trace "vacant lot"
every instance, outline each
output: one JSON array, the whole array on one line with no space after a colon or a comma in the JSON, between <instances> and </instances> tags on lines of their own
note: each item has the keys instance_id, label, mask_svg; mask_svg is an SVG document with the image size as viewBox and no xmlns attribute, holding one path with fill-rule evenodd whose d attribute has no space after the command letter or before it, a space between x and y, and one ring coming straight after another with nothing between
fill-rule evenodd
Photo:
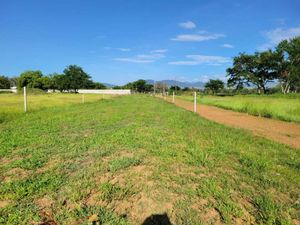
<instances>
[{"instance_id":1,"label":"vacant lot","mask_svg":"<svg viewBox=\"0 0 300 225\"><path fill-rule=\"evenodd\" d=\"M55 224L90 224L87 218L96 214L103 224L141 224L149 215L166 213L173 224L245 224L249 223L268 224L291 224L300 222L299 202L300 190L300 151L249 134L239 130L228 128L201 118L199 116L156 98L144 96L125 96L82 104L73 104L48 108L24 115L20 115L0 125L0 224L26 224L44 222Z\"/></svg>"},{"instance_id":2,"label":"vacant lot","mask_svg":"<svg viewBox=\"0 0 300 225\"><path fill-rule=\"evenodd\" d=\"M48 94L28 94L27 103L28 104L27 108L29 112L45 109L56 106L61 106L69 104L73 104L82 103L82 94L71 94L67 93L63 94ZM0 123L11 119L24 113L24 98L22 94L15 94L7 93L9 94L0 93ZM84 95L84 102L90 102L100 100L103 98L111 98L111 95L96 95L90 94L88 95Z\"/></svg>"},{"instance_id":3,"label":"vacant lot","mask_svg":"<svg viewBox=\"0 0 300 225\"><path fill-rule=\"evenodd\" d=\"M197 101L201 104L205 104L219 107L236 111L248 113L252 115L265 117L277 119L287 121L300 122L300 94L292 94L290 95L256 95L240 96L242 95L221 97L215 96L199 96ZM181 98L192 101L194 97L190 96L180 96Z\"/></svg>"}]
</instances>

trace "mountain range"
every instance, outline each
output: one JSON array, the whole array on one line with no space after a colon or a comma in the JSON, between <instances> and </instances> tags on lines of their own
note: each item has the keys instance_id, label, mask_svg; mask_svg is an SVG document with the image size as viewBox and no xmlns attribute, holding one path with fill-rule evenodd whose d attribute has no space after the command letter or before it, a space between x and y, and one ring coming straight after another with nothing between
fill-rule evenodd
<instances>
[{"instance_id":1,"label":"mountain range","mask_svg":"<svg viewBox=\"0 0 300 225\"><path fill-rule=\"evenodd\" d=\"M164 80L158 81L150 80L146 80L146 82L153 85L156 81L157 84L157 82L164 83L168 86L178 86L182 88L186 87L193 88L191 87L196 88L203 88L205 84L204 82L199 82L201 81L195 82L187 82L186 80L186 82L174 80Z\"/></svg>"},{"instance_id":2,"label":"mountain range","mask_svg":"<svg viewBox=\"0 0 300 225\"><path fill-rule=\"evenodd\" d=\"M182 88L186 87L193 88L191 87L198 88L203 88L205 83L203 82L186 82L174 80L165 80L157 81L149 79L145 81L149 84L160 83L164 83L168 86L178 86ZM102 83L109 88L116 86L116 85L108 83Z\"/></svg>"}]
</instances>

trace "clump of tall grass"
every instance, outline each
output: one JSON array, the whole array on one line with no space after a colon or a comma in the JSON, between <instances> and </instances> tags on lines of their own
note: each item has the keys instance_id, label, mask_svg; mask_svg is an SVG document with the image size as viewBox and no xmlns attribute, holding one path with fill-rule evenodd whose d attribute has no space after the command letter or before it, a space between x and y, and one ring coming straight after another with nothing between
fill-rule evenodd
<instances>
[{"instance_id":1,"label":"clump of tall grass","mask_svg":"<svg viewBox=\"0 0 300 225\"><path fill-rule=\"evenodd\" d=\"M283 95L278 94L274 95L247 95L243 96L239 95L235 96L227 96L223 97L217 96L209 96L203 95L198 97L197 101L201 104L211 105L226 109L250 114L251 115L277 119L285 121L297 122L300 123L300 94L293 93L295 94ZM179 96L181 98L192 101L192 96Z\"/></svg>"}]
</instances>

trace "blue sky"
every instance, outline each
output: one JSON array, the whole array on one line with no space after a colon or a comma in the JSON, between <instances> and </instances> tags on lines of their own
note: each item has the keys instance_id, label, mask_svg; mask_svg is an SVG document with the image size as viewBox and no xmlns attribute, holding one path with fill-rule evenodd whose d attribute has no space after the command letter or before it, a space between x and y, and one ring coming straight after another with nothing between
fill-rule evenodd
<instances>
[{"instance_id":1,"label":"blue sky","mask_svg":"<svg viewBox=\"0 0 300 225\"><path fill-rule=\"evenodd\" d=\"M26 70L40 70L45 74L62 71L68 64L76 64L82 66L92 77L96 81L118 84L122 84L139 78L160 80L165 79L173 79L185 81L205 81L211 78L219 78L224 79L226 68L231 65L232 57L241 52L253 53L255 51L271 48L282 39L300 36L300 0L269 0L237 1L221 0L217 1L209 0L110 0L44 0L0 0L0 74L11 76L15 76Z\"/></svg>"}]
</instances>

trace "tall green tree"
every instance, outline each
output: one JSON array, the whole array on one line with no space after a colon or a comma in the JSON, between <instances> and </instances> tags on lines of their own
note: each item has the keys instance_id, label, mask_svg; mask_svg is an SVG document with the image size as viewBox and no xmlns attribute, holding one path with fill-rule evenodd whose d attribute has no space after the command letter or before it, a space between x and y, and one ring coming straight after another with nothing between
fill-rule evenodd
<instances>
[{"instance_id":1,"label":"tall green tree","mask_svg":"<svg viewBox=\"0 0 300 225\"><path fill-rule=\"evenodd\" d=\"M146 92L146 88L147 90L146 86L147 84L145 80L140 79L138 80L134 82L133 81L133 86L134 90L135 90L140 93L145 92Z\"/></svg>"},{"instance_id":2,"label":"tall green tree","mask_svg":"<svg viewBox=\"0 0 300 225\"><path fill-rule=\"evenodd\" d=\"M290 92L290 90L291 90L295 91L300 90L300 37L296 37L296 38L289 40L285 40L279 43L277 47L276 48L277 53L281 56L280 57L278 61L278 73L279 77L278 77L281 87L282 92L285 94Z\"/></svg>"},{"instance_id":3,"label":"tall green tree","mask_svg":"<svg viewBox=\"0 0 300 225\"><path fill-rule=\"evenodd\" d=\"M213 94L217 93L221 90L224 89L224 82L218 79L210 79L205 85L205 89L210 90Z\"/></svg>"},{"instance_id":4,"label":"tall green tree","mask_svg":"<svg viewBox=\"0 0 300 225\"><path fill-rule=\"evenodd\" d=\"M20 75L18 79L18 85L17 85L19 89L25 86L26 86L29 88L38 88L43 89L43 84L41 79L43 75L41 71L37 70L35 71L26 71L20 74Z\"/></svg>"},{"instance_id":5,"label":"tall green tree","mask_svg":"<svg viewBox=\"0 0 300 225\"><path fill-rule=\"evenodd\" d=\"M60 74L54 73L55 74L51 74L51 89L55 90L56 89L60 91L60 92L67 91L70 89L70 85L68 80L66 76L64 74Z\"/></svg>"},{"instance_id":6,"label":"tall green tree","mask_svg":"<svg viewBox=\"0 0 300 225\"><path fill-rule=\"evenodd\" d=\"M141 93L148 92L152 90L153 90L153 85L147 84L147 82L145 80L141 79L138 80L133 82L128 83L122 87L125 89L132 89L130 90L135 91Z\"/></svg>"},{"instance_id":7,"label":"tall green tree","mask_svg":"<svg viewBox=\"0 0 300 225\"><path fill-rule=\"evenodd\" d=\"M180 91L181 89L179 86L175 85L176 86L171 86L169 89L169 90L174 91Z\"/></svg>"},{"instance_id":8,"label":"tall green tree","mask_svg":"<svg viewBox=\"0 0 300 225\"><path fill-rule=\"evenodd\" d=\"M74 92L78 92L78 89L83 88L84 88L89 85L91 81L90 79L91 77L80 67L76 65L70 65L63 71L65 76L65 82L67 82L68 90L73 90Z\"/></svg>"},{"instance_id":9,"label":"tall green tree","mask_svg":"<svg viewBox=\"0 0 300 225\"><path fill-rule=\"evenodd\" d=\"M10 82L9 78L5 76L1 76L0 74L0 89L9 89L11 85Z\"/></svg>"},{"instance_id":10,"label":"tall green tree","mask_svg":"<svg viewBox=\"0 0 300 225\"><path fill-rule=\"evenodd\" d=\"M253 55L246 54L242 53L238 56L233 58L233 67L226 69L228 78L229 76L228 83L228 87L235 87L238 89L242 88L244 85L249 86L252 84L256 86L259 93L266 93L268 83L271 82L278 77L277 71L278 63L278 54L270 50L261 53L257 52Z\"/></svg>"}]
</instances>

